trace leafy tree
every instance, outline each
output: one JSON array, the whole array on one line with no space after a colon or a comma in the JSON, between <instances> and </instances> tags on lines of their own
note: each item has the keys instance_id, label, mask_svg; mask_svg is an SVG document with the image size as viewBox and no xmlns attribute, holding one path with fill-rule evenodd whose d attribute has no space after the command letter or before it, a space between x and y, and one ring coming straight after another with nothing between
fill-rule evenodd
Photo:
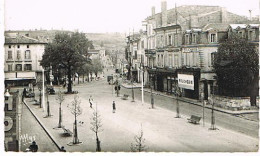
<instances>
[{"instance_id":1,"label":"leafy tree","mask_svg":"<svg viewBox=\"0 0 260 156\"><path fill-rule=\"evenodd\" d=\"M217 82L219 89L219 94L227 96L247 96L252 95L251 91L256 82L258 82L258 54L256 50L255 46L251 45L246 39L242 38L237 35L231 35L228 39L221 41L214 59L214 64L213 66L215 70L217 77Z\"/></svg>"},{"instance_id":2,"label":"leafy tree","mask_svg":"<svg viewBox=\"0 0 260 156\"><path fill-rule=\"evenodd\" d=\"M103 67L101 62L100 59L96 58L92 59L92 68L95 75L97 77L98 72L102 72L103 71Z\"/></svg>"},{"instance_id":3,"label":"leafy tree","mask_svg":"<svg viewBox=\"0 0 260 156\"><path fill-rule=\"evenodd\" d=\"M87 56L88 50L89 48L93 48L92 42L87 39L83 33L75 32L77 33L70 33L72 34L64 33L60 33L56 34L54 40L45 47L45 52L44 52L42 60L41 65L45 67L52 65L53 69L53 70L57 70L61 65L66 69L68 80L68 85L67 92L70 93L72 92L72 71L76 69L78 67L83 65L87 60Z\"/></svg>"}]
</instances>

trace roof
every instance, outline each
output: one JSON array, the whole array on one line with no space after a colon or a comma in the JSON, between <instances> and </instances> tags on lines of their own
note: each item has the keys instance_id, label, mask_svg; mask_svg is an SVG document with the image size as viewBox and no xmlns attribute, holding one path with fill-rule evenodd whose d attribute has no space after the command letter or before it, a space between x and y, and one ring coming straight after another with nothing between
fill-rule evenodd
<instances>
[{"instance_id":1,"label":"roof","mask_svg":"<svg viewBox=\"0 0 260 156\"><path fill-rule=\"evenodd\" d=\"M230 24L229 26L233 29L242 28L246 28L247 25L245 24Z\"/></svg>"},{"instance_id":2,"label":"roof","mask_svg":"<svg viewBox=\"0 0 260 156\"><path fill-rule=\"evenodd\" d=\"M14 37L5 37L5 44L46 44L46 42L43 42L36 39L21 35L18 35Z\"/></svg>"},{"instance_id":3,"label":"roof","mask_svg":"<svg viewBox=\"0 0 260 156\"><path fill-rule=\"evenodd\" d=\"M249 24L248 27L251 28L259 28L259 24Z\"/></svg>"},{"instance_id":4,"label":"roof","mask_svg":"<svg viewBox=\"0 0 260 156\"><path fill-rule=\"evenodd\" d=\"M216 23L210 23L212 24L208 24L203 27L202 30L205 31L215 30L220 31L226 31L229 25L230 24Z\"/></svg>"}]
</instances>

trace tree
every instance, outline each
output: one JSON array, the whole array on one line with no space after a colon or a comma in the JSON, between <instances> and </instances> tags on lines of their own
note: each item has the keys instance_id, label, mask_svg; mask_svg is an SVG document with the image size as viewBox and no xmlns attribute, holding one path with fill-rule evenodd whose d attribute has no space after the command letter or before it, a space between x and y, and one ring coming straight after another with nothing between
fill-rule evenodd
<instances>
[{"instance_id":1,"label":"tree","mask_svg":"<svg viewBox=\"0 0 260 156\"><path fill-rule=\"evenodd\" d=\"M77 117L82 114L82 108L80 106L81 101L80 100L78 95L76 95L75 94L74 99L71 103L72 104L68 104L67 108L68 106L68 108L74 116L74 120L73 133L73 142L71 143L75 144L78 144L82 142L79 142L77 128Z\"/></svg>"},{"instance_id":2,"label":"tree","mask_svg":"<svg viewBox=\"0 0 260 156\"><path fill-rule=\"evenodd\" d=\"M103 67L101 62L100 59L96 58L94 58L93 60L92 58L92 62L91 65L92 63L92 68L95 75L97 77L98 72L102 72L103 71Z\"/></svg>"},{"instance_id":3,"label":"tree","mask_svg":"<svg viewBox=\"0 0 260 156\"><path fill-rule=\"evenodd\" d=\"M65 99L60 90L59 91L57 95L56 99L59 103L59 119L58 128L61 128L62 126L62 114L61 105L62 103Z\"/></svg>"},{"instance_id":4,"label":"tree","mask_svg":"<svg viewBox=\"0 0 260 156\"><path fill-rule=\"evenodd\" d=\"M145 138L143 136L143 132L142 127L141 125L141 129L139 133L139 134L134 137L135 142L133 143L131 143L131 147L130 148L132 152L141 152L146 151L147 148L145 144Z\"/></svg>"},{"instance_id":5,"label":"tree","mask_svg":"<svg viewBox=\"0 0 260 156\"><path fill-rule=\"evenodd\" d=\"M72 93L72 71L76 69L77 67L82 66L87 60L88 62L86 55L87 57L88 49L92 47L93 47L92 42L87 39L83 33L75 32L77 33L70 33L72 34L64 33L60 33L56 34L54 40L45 47L45 51L42 59L41 64L43 67L47 67L51 65L53 68L53 70L57 70L61 64L66 70L68 79L68 86L67 91L68 93Z\"/></svg>"},{"instance_id":6,"label":"tree","mask_svg":"<svg viewBox=\"0 0 260 156\"><path fill-rule=\"evenodd\" d=\"M100 141L98 137L98 133L104 130L102 128L101 130L102 124L102 120L100 115L96 107L96 109L93 113L92 117L91 118L91 125L93 125L89 128L95 133L96 137L96 141L97 145L96 151L101 152L101 148Z\"/></svg>"},{"instance_id":7,"label":"tree","mask_svg":"<svg viewBox=\"0 0 260 156\"><path fill-rule=\"evenodd\" d=\"M219 89L219 94L227 96L248 96L253 95L251 91L253 86L255 86L258 81L258 69L259 71L258 62L258 54L255 47L248 42L245 38L242 38L237 35L231 35L228 39L221 41L219 46L218 51L215 56L214 63L213 67L214 67L217 77L217 82ZM258 96L258 90L257 93Z\"/></svg>"}]
</instances>

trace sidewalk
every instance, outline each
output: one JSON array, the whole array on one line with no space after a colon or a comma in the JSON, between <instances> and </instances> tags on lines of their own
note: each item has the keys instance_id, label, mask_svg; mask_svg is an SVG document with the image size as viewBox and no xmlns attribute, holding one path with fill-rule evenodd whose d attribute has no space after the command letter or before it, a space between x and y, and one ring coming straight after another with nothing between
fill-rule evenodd
<instances>
[{"instance_id":1,"label":"sidewalk","mask_svg":"<svg viewBox=\"0 0 260 156\"><path fill-rule=\"evenodd\" d=\"M104 81L100 82L96 82L74 86L74 90L78 90L81 101L81 105L83 113L78 117L78 121L84 122L84 124L78 126L79 140L83 142L81 145L68 146L67 144L72 141L73 137L65 137L62 135L63 131L62 129L52 129L58 125L58 113L59 103L55 100L56 96L54 95L49 96L52 117L44 118L45 114L42 108L31 103L30 99L26 99L26 103L58 146L64 146L68 152L95 152L96 146L95 134L90 129L90 119L94 110L89 107L88 97L92 95L94 99L93 109L98 104L98 110L102 118L102 122L104 131L98 134L101 141L101 147L102 151L106 151L117 152L121 151L128 152L130 151L130 146L134 141L134 136L138 134L142 125L144 136L146 140L145 145L149 147L148 151L163 152L171 151L172 152L207 152L211 151L222 152L241 152L258 151L258 138L253 138L243 134L224 129L213 131L207 130L210 126L207 122L204 126L191 124L187 122L186 116L182 116L182 118L175 118L176 113L162 108L150 109L150 104L146 103L142 104L140 101L132 102L129 100L123 100L115 95L111 96L111 85L109 85ZM65 100L62 105L63 115L63 125L73 131L73 126L74 118L66 106L71 103L74 95L65 95ZM112 113L112 101L115 101L117 109L116 113ZM59 91L56 87L55 91Z\"/></svg>"},{"instance_id":2,"label":"sidewalk","mask_svg":"<svg viewBox=\"0 0 260 156\"><path fill-rule=\"evenodd\" d=\"M221 108L217 107L214 107L214 110L225 113L234 115L247 114L253 113L257 113L260 111L258 110L246 110L234 111ZM203 107L203 104L197 100L183 97L179 97L178 100L192 104L197 105ZM163 96L169 98L175 99L177 98L173 95L168 95L168 94L164 92L156 91L153 90L153 94ZM132 87L132 85L127 84L123 83L121 84L124 88L131 89ZM141 88L141 84L139 83L134 83L133 86L133 88ZM144 92L148 92L149 93L151 92L150 89L144 88ZM205 105L205 108L212 109L212 106L210 105Z\"/></svg>"}]
</instances>

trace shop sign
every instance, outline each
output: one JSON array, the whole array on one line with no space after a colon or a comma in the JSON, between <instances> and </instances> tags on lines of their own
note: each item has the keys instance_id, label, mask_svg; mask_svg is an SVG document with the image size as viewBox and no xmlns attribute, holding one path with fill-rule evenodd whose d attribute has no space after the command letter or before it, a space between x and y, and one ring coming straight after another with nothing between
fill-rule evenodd
<instances>
[{"instance_id":1,"label":"shop sign","mask_svg":"<svg viewBox=\"0 0 260 156\"><path fill-rule=\"evenodd\" d=\"M192 75L182 74L178 74L178 84L180 88L186 88L184 89L194 90L194 76Z\"/></svg>"}]
</instances>

